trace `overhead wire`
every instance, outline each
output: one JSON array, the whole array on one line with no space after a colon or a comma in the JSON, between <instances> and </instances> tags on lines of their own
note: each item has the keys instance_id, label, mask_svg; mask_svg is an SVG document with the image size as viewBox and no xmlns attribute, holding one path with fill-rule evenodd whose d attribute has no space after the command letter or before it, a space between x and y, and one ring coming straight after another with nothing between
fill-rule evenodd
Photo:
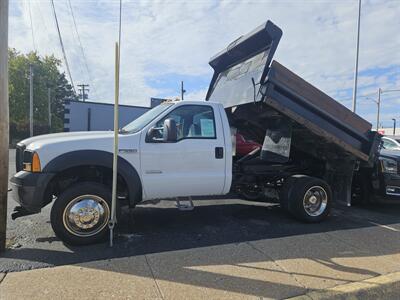
<instances>
[{"instance_id":1,"label":"overhead wire","mask_svg":"<svg viewBox=\"0 0 400 300\"><path fill-rule=\"evenodd\" d=\"M48 31L48 27L46 21L46 20L43 15L41 8L41 2L39 1L37 2L35 3L37 3L37 7L39 12L40 18L46 32Z\"/></svg>"},{"instance_id":2,"label":"overhead wire","mask_svg":"<svg viewBox=\"0 0 400 300\"><path fill-rule=\"evenodd\" d=\"M37 52L37 49L35 39L33 24L31 9L30 1L29 0L27 1L28 3L28 7L30 22L32 40L33 44L33 49L34 47L35 52Z\"/></svg>"},{"instance_id":3,"label":"overhead wire","mask_svg":"<svg viewBox=\"0 0 400 300\"><path fill-rule=\"evenodd\" d=\"M73 16L71 13L71 11L68 5L68 1L65 1L66 9L68 12L70 17L69 20L69 25L68 27L70 30L72 38L72 45L74 46L79 45L79 43L77 35L75 29L74 31ZM76 51L72 51L73 56L79 56L79 63L77 64L79 69L80 74L83 76L88 77L84 75L87 73L86 72L84 68L83 63L81 63L82 58L81 57L79 52L80 50L79 49Z\"/></svg>"},{"instance_id":4,"label":"overhead wire","mask_svg":"<svg viewBox=\"0 0 400 300\"><path fill-rule=\"evenodd\" d=\"M74 14L72 5L70 0L67 0L68 3L74 26L78 41L82 55L84 62L85 66L88 76L89 81L92 83L91 73L89 69L85 52L82 44L77 26Z\"/></svg>"},{"instance_id":5,"label":"overhead wire","mask_svg":"<svg viewBox=\"0 0 400 300\"><path fill-rule=\"evenodd\" d=\"M72 77L66 54L62 38L60 30L56 12L53 0L51 0L52 7L57 30L59 38L59 40L62 52L64 58L64 62L68 73L72 88L75 94L76 94L76 92Z\"/></svg>"}]
</instances>

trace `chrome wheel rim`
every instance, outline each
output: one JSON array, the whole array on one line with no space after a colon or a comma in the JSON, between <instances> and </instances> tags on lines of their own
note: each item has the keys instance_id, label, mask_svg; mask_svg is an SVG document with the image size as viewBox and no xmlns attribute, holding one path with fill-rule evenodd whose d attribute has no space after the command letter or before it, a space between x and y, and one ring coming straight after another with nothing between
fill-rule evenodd
<instances>
[{"instance_id":1,"label":"chrome wheel rim","mask_svg":"<svg viewBox=\"0 0 400 300\"><path fill-rule=\"evenodd\" d=\"M303 206L305 211L308 215L313 217L320 216L325 210L327 206L328 202L328 198L326 190L323 187L319 186L314 186L310 188L309 188L306 192L303 199Z\"/></svg>"},{"instance_id":2,"label":"chrome wheel rim","mask_svg":"<svg viewBox=\"0 0 400 300\"><path fill-rule=\"evenodd\" d=\"M80 237L87 237L95 235L104 229L108 222L110 215L110 208L106 201L101 197L94 195L82 195L72 200L63 211L63 219L64 227L71 233Z\"/></svg>"}]
</instances>

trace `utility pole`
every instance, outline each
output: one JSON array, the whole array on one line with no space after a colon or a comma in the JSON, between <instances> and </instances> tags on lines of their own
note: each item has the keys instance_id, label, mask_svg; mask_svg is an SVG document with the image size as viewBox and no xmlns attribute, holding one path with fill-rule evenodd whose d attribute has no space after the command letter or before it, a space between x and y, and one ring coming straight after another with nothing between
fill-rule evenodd
<instances>
[{"instance_id":1,"label":"utility pole","mask_svg":"<svg viewBox=\"0 0 400 300\"><path fill-rule=\"evenodd\" d=\"M90 86L87 84L81 84L76 86L80 87L79 89L81 96L82 101L85 102L85 101L88 97L86 93L85 92L85 91L89 92L89 89L85 88Z\"/></svg>"},{"instance_id":2,"label":"utility pole","mask_svg":"<svg viewBox=\"0 0 400 300\"><path fill-rule=\"evenodd\" d=\"M34 77L33 71L33 67L31 63L30 65L30 94L29 111L30 129L30 137L34 136L33 135L33 75Z\"/></svg>"},{"instance_id":3,"label":"utility pole","mask_svg":"<svg viewBox=\"0 0 400 300\"><path fill-rule=\"evenodd\" d=\"M400 92L400 89L384 90L383 91L380 87L378 90L378 95L377 99L371 98L372 97L367 97L365 98L371 100L377 104L377 118L376 127L376 131L378 131L379 127L383 127L381 126L379 126L380 118L380 113L381 99L381 95L387 93L396 92Z\"/></svg>"},{"instance_id":4,"label":"utility pole","mask_svg":"<svg viewBox=\"0 0 400 300\"><path fill-rule=\"evenodd\" d=\"M51 124L52 126L51 121L52 121L51 118L51 89L48 85L48 119L49 133L51 133Z\"/></svg>"},{"instance_id":5,"label":"utility pole","mask_svg":"<svg viewBox=\"0 0 400 300\"><path fill-rule=\"evenodd\" d=\"M396 119L394 118L392 118L393 122L393 136L397 135L396 134Z\"/></svg>"},{"instance_id":6,"label":"utility pole","mask_svg":"<svg viewBox=\"0 0 400 300\"><path fill-rule=\"evenodd\" d=\"M353 111L355 114L356 110L356 106L357 90L358 68L359 48L360 30L361 9L361 0L359 0L358 7L358 14L357 33L356 51L355 66L354 80L353 95Z\"/></svg>"},{"instance_id":7,"label":"utility pole","mask_svg":"<svg viewBox=\"0 0 400 300\"><path fill-rule=\"evenodd\" d=\"M7 208L8 180L9 150L9 116L8 93L8 0L0 0L0 252L5 251L6 242Z\"/></svg>"},{"instance_id":8,"label":"utility pole","mask_svg":"<svg viewBox=\"0 0 400 300\"><path fill-rule=\"evenodd\" d=\"M378 90L378 92L377 109L377 127L376 131L378 132L379 128L380 114L381 97L381 96L382 91L380 87Z\"/></svg>"},{"instance_id":9,"label":"utility pole","mask_svg":"<svg viewBox=\"0 0 400 300\"><path fill-rule=\"evenodd\" d=\"M181 82L181 100L184 100L184 94L186 91L184 88L184 84L182 80Z\"/></svg>"}]
</instances>

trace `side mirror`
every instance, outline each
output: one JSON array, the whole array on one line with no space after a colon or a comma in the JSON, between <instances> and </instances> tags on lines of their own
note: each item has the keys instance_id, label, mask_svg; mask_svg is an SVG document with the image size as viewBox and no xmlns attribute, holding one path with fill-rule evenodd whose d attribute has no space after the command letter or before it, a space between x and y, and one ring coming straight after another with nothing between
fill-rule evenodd
<instances>
[{"instance_id":1,"label":"side mirror","mask_svg":"<svg viewBox=\"0 0 400 300\"><path fill-rule=\"evenodd\" d=\"M177 140L177 128L175 119L169 118L165 120L163 126L163 141L166 142L176 142Z\"/></svg>"},{"instance_id":2,"label":"side mirror","mask_svg":"<svg viewBox=\"0 0 400 300\"><path fill-rule=\"evenodd\" d=\"M162 140L163 139L159 138L160 134L159 133L161 128L151 127L153 128L150 128L146 135L145 141L149 143L157 142L161 142Z\"/></svg>"}]
</instances>

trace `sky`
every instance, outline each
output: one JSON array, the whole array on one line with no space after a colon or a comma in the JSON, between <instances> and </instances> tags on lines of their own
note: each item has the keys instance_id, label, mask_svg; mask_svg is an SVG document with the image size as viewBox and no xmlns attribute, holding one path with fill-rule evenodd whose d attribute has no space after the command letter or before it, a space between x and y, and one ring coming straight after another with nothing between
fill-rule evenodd
<instances>
[{"instance_id":1,"label":"sky","mask_svg":"<svg viewBox=\"0 0 400 300\"><path fill-rule=\"evenodd\" d=\"M334 0L216 1L208 0L176 1L124 0L122 14L121 65L121 104L149 106L150 97L173 98L180 96L180 81L184 81L186 90L185 99L194 100L204 100L213 72L208 63L210 58L240 36L245 34L270 19L284 31L274 59L282 64L344 105L351 109L356 45L358 0ZM85 83L90 85L89 100L112 103L114 96L114 47L118 37L119 1L105 0L54 0L55 7L74 85ZM376 126L377 100L377 88L387 91L400 88L400 0L362 0L357 113ZM36 50L40 56L53 54L62 60L62 54L50 0L10 0L9 45L22 53ZM396 118L400 126L400 92L384 92L382 96L381 119L383 127L392 127L392 118ZM77 25L76 33L69 3ZM64 63L61 71L65 70Z\"/></svg>"}]
</instances>

